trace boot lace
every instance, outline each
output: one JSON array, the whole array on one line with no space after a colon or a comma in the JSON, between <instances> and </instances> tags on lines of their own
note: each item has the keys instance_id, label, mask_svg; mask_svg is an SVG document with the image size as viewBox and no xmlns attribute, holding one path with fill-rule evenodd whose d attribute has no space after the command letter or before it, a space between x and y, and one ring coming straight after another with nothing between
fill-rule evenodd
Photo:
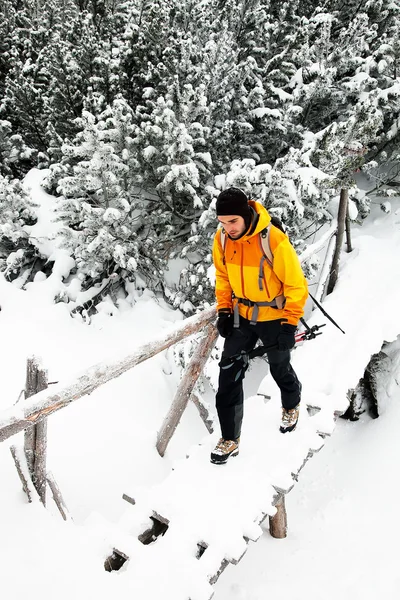
<instances>
[{"instance_id":1,"label":"boot lace","mask_svg":"<svg viewBox=\"0 0 400 600\"><path fill-rule=\"evenodd\" d=\"M292 408L294 409L283 409L282 412L282 420L286 425L286 423L290 423L296 419L298 410L297 408Z\"/></svg>"},{"instance_id":2,"label":"boot lace","mask_svg":"<svg viewBox=\"0 0 400 600\"><path fill-rule=\"evenodd\" d=\"M236 443L232 440L225 440L224 438L220 438L220 439L217 445L216 449L220 450L225 452L226 451L229 449L232 443Z\"/></svg>"}]
</instances>

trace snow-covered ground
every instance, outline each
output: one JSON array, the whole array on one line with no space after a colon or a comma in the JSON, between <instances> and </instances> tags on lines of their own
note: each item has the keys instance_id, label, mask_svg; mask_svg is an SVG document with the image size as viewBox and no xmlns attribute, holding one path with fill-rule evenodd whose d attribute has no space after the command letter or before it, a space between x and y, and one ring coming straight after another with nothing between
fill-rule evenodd
<instances>
[{"instance_id":1,"label":"snow-covered ground","mask_svg":"<svg viewBox=\"0 0 400 600\"><path fill-rule=\"evenodd\" d=\"M383 340L394 341L400 332L400 203L392 200L392 211L384 214L377 205L363 227L354 227L354 253L342 255L340 283L323 305L347 332L345 336L328 323L322 336L295 350L293 361L303 384L305 402L321 408L320 413L309 418L304 404L298 429L289 437L278 434L279 400L269 377L263 379L264 362L257 360L246 379L247 401L240 457L223 467L210 466L207 458L218 432L209 437L194 406L189 405L163 460L157 453L154 440L175 392L179 377L170 351L157 356L49 418L48 468L53 472L75 522L64 523L50 500L47 512L39 503L27 504L8 448L11 443L21 442L22 435L0 444L0 533L0 580L7 599L20 600L27 594L45 600L52 598L121 597L158 598L157 589L161 587L164 600L180 600L189 589L193 599L207 597L204 572L225 550L228 556L241 555L237 542L242 533L255 538L259 532L249 524L263 511L271 511L271 484L289 485L291 472L299 467L309 448L323 444L316 431L334 431L333 412L345 408L347 389L355 386L371 354L380 350ZM226 569L215 588L215 600L256 600L267 597L292 598L374 598L379 594L394 600L398 578L395 566L397 529L396 504L399 494L395 467L400 454L396 425L399 415L399 388L394 376L387 384L383 415L375 422L366 417L356 424L339 421L333 435L302 471L299 482L287 498L289 537L278 541L265 534L250 548L238 566ZM52 301L71 265L68 258L50 243L48 252L57 260L54 275L46 279L40 276L23 291L0 279L1 383L0 410L14 405L24 385L26 358L31 354L40 355L49 372L49 380L67 383L88 366L129 353L148 340L172 329L182 317L150 294L136 292L111 315L106 304L89 325L69 316L70 306ZM168 533L153 545L142 547L135 535L154 509L172 518ZM41 204L41 217L34 233L40 241L57 228L50 222L52 199L38 188L38 173L33 171L28 179L34 199ZM106 573L102 564L114 545L132 558L120 572ZM210 544L200 561L195 560L195 544L203 535ZM177 507L186 493L191 500L192 520ZM71 282L70 296L81 302L76 280ZM132 507L121 499L125 491L138 501ZM184 565L172 562L182 549L187 553ZM273 397L267 405L256 393L259 388ZM321 314L315 311L309 324L327 322Z\"/></svg>"}]
</instances>

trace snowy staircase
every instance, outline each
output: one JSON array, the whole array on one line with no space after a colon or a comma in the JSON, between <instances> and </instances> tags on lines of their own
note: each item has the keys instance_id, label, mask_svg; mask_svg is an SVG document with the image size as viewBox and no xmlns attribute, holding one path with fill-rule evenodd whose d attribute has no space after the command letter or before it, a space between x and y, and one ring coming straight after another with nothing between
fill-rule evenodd
<instances>
[{"instance_id":1,"label":"snowy staircase","mask_svg":"<svg viewBox=\"0 0 400 600\"><path fill-rule=\"evenodd\" d=\"M293 487L301 470L309 458L323 446L325 434L330 434L335 415L344 410L343 405L330 412L330 418L321 419L321 410L310 416L307 407L303 406L298 427L292 434L282 435L279 431L280 403L275 399L266 404L262 394L246 399L246 410L239 456L230 460L226 465L214 465L210 463L210 452L217 439L216 435L210 436L201 444L192 448L188 457L175 463L172 471L163 482L149 490L128 490L128 496L135 499L135 506L128 506L118 528L133 537L129 548L115 544L116 549L130 558L122 569L134 572L130 578L133 593L144 600L170 595L177 600L207 600L213 596L213 584L228 564L236 564L246 552L249 541L256 541L262 534L261 524L266 517L275 515L277 501ZM157 534L154 524L161 525Z\"/></svg>"}]
</instances>

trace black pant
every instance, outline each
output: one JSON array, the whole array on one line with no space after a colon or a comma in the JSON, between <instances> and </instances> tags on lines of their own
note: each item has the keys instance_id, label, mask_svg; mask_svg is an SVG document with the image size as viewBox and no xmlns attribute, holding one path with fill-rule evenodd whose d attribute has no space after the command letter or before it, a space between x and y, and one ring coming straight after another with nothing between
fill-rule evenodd
<instances>
[{"instance_id":1,"label":"black pant","mask_svg":"<svg viewBox=\"0 0 400 600\"><path fill-rule=\"evenodd\" d=\"M251 326L249 321L240 316L240 329L234 329L232 334L225 341L220 365L219 386L216 396L216 406L221 428L221 434L224 439L236 440L240 435L243 416L243 381L247 365L246 361L240 356L241 351L248 352L253 349L258 339L266 346L276 345L281 325L281 320L258 322ZM300 402L301 390L301 385L290 363L290 351L279 351L275 349L267 352L267 356L272 376L280 389L282 406L287 409L293 408Z\"/></svg>"}]
</instances>

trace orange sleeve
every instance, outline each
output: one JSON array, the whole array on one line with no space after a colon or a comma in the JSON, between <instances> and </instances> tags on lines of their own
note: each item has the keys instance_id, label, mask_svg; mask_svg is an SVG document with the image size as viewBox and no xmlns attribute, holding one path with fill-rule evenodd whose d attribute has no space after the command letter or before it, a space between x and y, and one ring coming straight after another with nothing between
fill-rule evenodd
<instances>
[{"instance_id":1,"label":"orange sleeve","mask_svg":"<svg viewBox=\"0 0 400 600\"><path fill-rule=\"evenodd\" d=\"M279 279L283 284L283 291L286 301L283 317L291 324L297 325L299 320L304 315L304 308L308 295L308 289L307 282L304 276L299 259L293 247L286 236L278 245L274 252L274 256L273 269Z\"/></svg>"},{"instance_id":2,"label":"orange sleeve","mask_svg":"<svg viewBox=\"0 0 400 600\"><path fill-rule=\"evenodd\" d=\"M224 258L224 251L221 244L221 231L218 229L214 238L212 253L213 255L213 260L216 271L216 278L215 291L217 303L217 310L228 308L232 311L232 289L229 280Z\"/></svg>"}]
</instances>

